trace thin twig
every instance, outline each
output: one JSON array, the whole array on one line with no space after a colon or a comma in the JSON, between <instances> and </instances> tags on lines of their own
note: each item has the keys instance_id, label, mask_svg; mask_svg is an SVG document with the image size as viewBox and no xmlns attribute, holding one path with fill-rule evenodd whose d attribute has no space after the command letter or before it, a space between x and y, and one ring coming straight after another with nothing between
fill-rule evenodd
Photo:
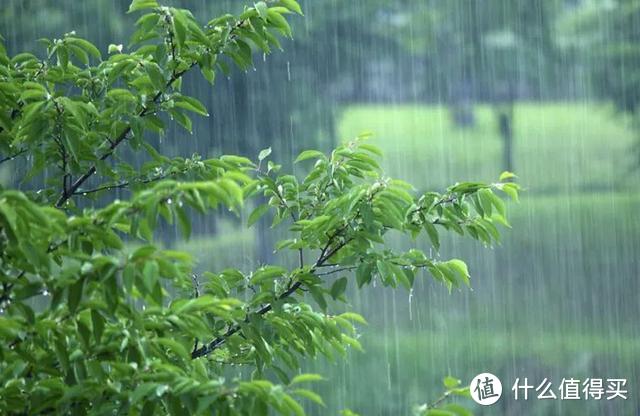
<instances>
[{"instance_id":1,"label":"thin twig","mask_svg":"<svg viewBox=\"0 0 640 416\"><path fill-rule=\"evenodd\" d=\"M443 393L443 395L433 402L431 404L427 405L427 409L434 409L441 405L446 399L450 397L450 392L446 391L448 392Z\"/></svg>"},{"instance_id":2,"label":"thin twig","mask_svg":"<svg viewBox=\"0 0 640 416\"><path fill-rule=\"evenodd\" d=\"M223 345L227 339L241 330L241 325L237 324L229 327L225 333L216 338L208 344L194 350L191 355L193 360L207 355L214 351ZM312 274L316 268L320 267L330 258L349 243L352 239L346 239L331 250L327 249L332 243L331 239L322 251L315 264L311 269ZM298 280L291 285L287 289L276 298L276 300L281 300L288 297L301 288L302 282ZM256 315L263 315L272 310L274 303L269 303L253 313ZM244 319L243 323L249 322L250 316L249 313ZM337 235L332 238L336 239Z\"/></svg>"},{"instance_id":3,"label":"thin twig","mask_svg":"<svg viewBox=\"0 0 640 416\"><path fill-rule=\"evenodd\" d=\"M5 162L13 160L18 156L28 151L28 149L26 148L24 148L13 154L0 159L0 164L1 164Z\"/></svg>"},{"instance_id":4,"label":"thin twig","mask_svg":"<svg viewBox=\"0 0 640 416\"><path fill-rule=\"evenodd\" d=\"M98 171L95 162L87 171L72 183L67 194L61 194L54 206L59 208L63 206L69 198L76 194L77 190L93 175ZM186 73L199 63L193 60L185 69L178 71L173 70L171 78L167 83L164 90L158 91L149 104L156 104L164 92ZM103 155L99 157L99 161L104 161L114 153L116 149L127 137L132 130L131 124L129 125L113 140L106 140L110 143L108 149ZM245 20L241 19L232 26L228 40L234 40L236 36L233 32L245 24ZM143 117L150 114L150 107L144 106L138 114L138 117ZM222 44L214 54L219 54L226 45Z\"/></svg>"},{"instance_id":5,"label":"thin twig","mask_svg":"<svg viewBox=\"0 0 640 416\"><path fill-rule=\"evenodd\" d=\"M457 197L454 195L446 195L448 196L444 196L439 200L428 207L424 206L415 208L415 209L408 213L407 216L410 216L416 213L420 212L424 210L433 208L448 203L453 203L457 201Z\"/></svg>"},{"instance_id":6,"label":"thin twig","mask_svg":"<svg viewBox=\"0 0 640 416\"><path fill-rule=\"evenodd\" d=\"M288 210L292 221L295 223L299 221L298 215L296 215L282 195L277 187L275 194L277 196L281 203L284 208ZM303 249L299 247L298 252L299 262L299 266L301 269L304 265L304 256ZM260 170L260 164L256 170L259 175L265 176L269 176Z\"/></svg>"},{"instance_id":7,"label":"thin twig","mask_svg":"<svg viewBox=\"0 0 640 416\"><path fill-rule=\"evenodd\" d=\"M74 195L82 184L97 172L97 165L93 164L88 170L71 184L67 193L66 194L62 193L54 205L59 208L63 206L70 197ZM131 124L125 128L109 146L108 150L103 155L99 157L99 161L103 161L110 157L115 151L118 146L125 140L132 129ZM165 90L169 87L190 69L198 63L194 62L187 68L179 72L168 81L166 85ZM158 91L151 101L150 104L155 104L160 98L165 91ZM143 117L149 114L149 107L145 106L138 115L138 117Z\"/></svg>"},{"instance_id":8,"label":"thin twig","mask_svg":"<svg viewBox=\"0 0 640 416\"><path fill-rule=\"evenodd\" d=\"M193 296L194 294L194 298L198 298L200 295L200 287L198 277L195 273L193 274L192 275L192 280L194 291ZM195 338L192 353L196 351L198 346L199 341L198 338Z\"/></svg>"},{"instance_id":9,"label":"thin twig","mask_svg":"<svg viewBox=\"0 0 640 416\"><path fill-rule=\"evenodd\" d=\"M325 272L319 273L315 273L316 276L324 276L342 272L345 271L349 271L353 270L357 268L357 266L350 266L346 267L335 269Z\"/></svg>"},{"instance_id":10,"label":"thin twig","mask_svg":"<svg viewBox=\"0 0 640 416\"><path fill-rule=\"evenodd\" d=\"M133 184L146 184L155 182L166 178L170 176L186 173L187 169L177 172L172 172L168 174L156 176L151 178L141 179L130 181L126 181L110 185L105 185L97 187L92 189L82 190L77 190L73 195L82 195L99 192L101 191L125 188Z\"/></svg>"}]
</instances>

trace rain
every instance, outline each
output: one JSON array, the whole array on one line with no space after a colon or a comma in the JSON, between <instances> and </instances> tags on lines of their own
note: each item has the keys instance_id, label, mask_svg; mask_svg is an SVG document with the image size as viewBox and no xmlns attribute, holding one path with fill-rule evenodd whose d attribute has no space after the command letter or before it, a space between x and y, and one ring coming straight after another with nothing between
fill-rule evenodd
<instances>
[{"instance_id":1,"label":"rain","mask_svg":"<svg viewBox=\"0 0 640 416\"><path fill-rule=\"evenodd\" d=\"M345 357L304 361L303 371L322 374L326 380L315 387L327 406L304 405L308 415L338 414L345 408L362 415L410 415L422 405L438 401L447 375L461 380L466 387L477 374L492 373L502 381L502 398L492 406L481 406L468 399L454 399L479 415L640 415L640 301L640 107L640 0L300 0L305 16L292 16L293 39L282 39L282 49L265 56L256 49L251 70L217 74L213 88L197 73L188 73L182 81L183 92L202 101L210 117L193 117L192 133L171 122L165 132L148 136L160 154L194 159L231 154L256 158L262 149L272 148L270 159L300 176L305 168L292 162L303 149L329 151L343 141L371 132L370 142L382 148L384 175L410 182L418 192L440 191L459 181L496 181L502 171L514 172L523 191L518 202L507 201L509 228L501 227L501 242L487 246L454 233L443 234L440 251L434 251L426 238L392 240L396 249L420 248L434 258L466 260L471 276L471 288L449 290L426 273L417 274L413 289L349 285L348 304L336 308L359 312L368 322L356 334L365 351L349 350ZM129 0L1 0L0 31L9 54L32 51L41 56L47 53L39 38L56 39L72 31L98 45L104 56L110 43L126 50L137 16L127 14ZM220 271L230 266L250 271L264 264L295 265L297 256L274 250L275 243L286 236L262 220L250 229L232 213L220 209L213 215L194 215L190 240L182 239L178 226L162 224L158 239L164 247L190 252L197 258L197 272ZM189 9L201 23L224 13L241 13L248 1L165 0L160 2ZM583 382L592 379L612 379L626 379L626 398L585 398ZM33 185L21 181L33 161L19 158L0 165L0 185L22 189ZM580 399L561 399L560 382L572 378L580 381ZM539 399L536 387L547 378L558 398ZM149 156L126 148L122 156L136 166L143 165ZM528 400L514 397L525 377L532 386ZM128 189L113 189L114 198L128 199Z\"/></svg>"}]
</instances>

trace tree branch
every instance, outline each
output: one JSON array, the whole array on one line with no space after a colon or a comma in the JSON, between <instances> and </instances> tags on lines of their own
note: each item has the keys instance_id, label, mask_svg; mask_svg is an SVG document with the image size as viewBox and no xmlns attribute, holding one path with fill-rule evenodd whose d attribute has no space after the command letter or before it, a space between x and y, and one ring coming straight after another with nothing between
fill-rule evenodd
<instances>
[{"instance_id":1,"label":"tree branch","mask_svg":"<svg viewBox=\"0 0 640 416\"><path fill-rule=\"evenodd\" d=\"M326 272L319 273L315 273L316 276L324 276L342 272L344 271L348 271L353 270L357 268L357 266L348 266L346 267L334 269Z\"/></svg>"},{"instance_id":2,"label":"tree branch","mask_svg":"<svg viewBox=\"0 0 640 416\"><path fill-rule=\"evenodd\" d=\"M146 184L155 182L166 178L175 175L181 174L187 172L186 168L185 170L178 172L172 172L168 174L156 176L151 178L141 179L136 180L132 181L126 181L110 185L105 185L97 187L92 189L82 190L80 189L75 192L74 191L74 195L83 195L102 191L107 190L120 189L125 188L133 184Z\"/></svg>"},{"instance_id":3,"label":"tree branch","mask_svg":"<svg viewBox=\"0 0 640 416\"><path fill-rule=\"evenodd\" d=\"M194 350L191 355L192 359L203 357L211 353L223 345L227 339L241 330L240 324L230 326L225 333L216 338L208 344ZM310 271L313 273L315 269L320 267L335 254L349 243L352 239L346 239L330 250L328 248L335 240L338 236L336 232L333 237L328 242ZM276 300L281 300L288 297L301 288L302 282L298 280L276 298ZM256 315L263 315L272 310L274 303L269 303L253 313ZM243 323L249 322L249 313L244 320Z\"/></svg>"},{"instance_id":4,"label":"tree branch","mask_svg":"<svg viewBox=\"0 0 640 416\"><path fill-rule=\"evenodd\" d=\"M439 407L446 399L450 397L450 392L446 391L448 392L443 393L442 396L441 396L432 403L427 405L426 409L435 409Z\"/></svg>"},{"instance_id":5,"label":"tree branch","mask_svg":"<svg viewBox=\"0 0 640 416\"><path fill-rule=\"evenodd\" d=\"M457 197L454 195L446 195L441 198L441 199L437 201L429 207L424 206L416 208L407 214L409 216L427 209L433 208L442 205L449 203L453 203L457 201Z\"/></svg>"},{"instance_id":6,"label":"tree branch","mask_svg":"<svg viewBox=\"0 0 640 416\"><path fill-rule=\"evenodd\" d=\"M77 193L78 188L96 172L98 167L94 163L88 170L71 184L66 194L62 193L54 205L59 208L63 206L70 197ZM131 125L129 125L117 136L115 140L111 141L108 150L103 155L99 157L99 161L103 161L110 157L115 151L118 146L125 140L132 129ZM189 70L195 66L198 62L193 62L185 69L173 75L166 85L164 91L158 91L149 104L155 104L166 90L175 82L179 79ZM149 114L149 106L144 106L142 110L138 113L138 117L143 117Z\"/></svg>"},{"instance_id":7,"label":"tree branch","mask_svg":"<svg viewBox=\"0 0 640 416\"><path fill-rule=\"evenodd\" d=\"M275 196L277 196L284 208L288 210L293 223L295 223L299 220L298 215L295 214L286 201L283 196L280 192L276 186ZM303 249L299 247L298 252L299 262L299 266L301 269L304 265L304 256ZM266 174L260 170L260 164L256 170L258 175L269 176ZM298 205L298 211L299 209L299 203Z\"/></svg>"},{"instance_id":8,"label":"tree branch","mask_svg":"<svg viewBox=\"0 0 640 416\"><path fill-rule=\"evenodd\" d=\"M62 193L65 194L67 193L67 187L68 175L67 168L68 164L67 157L67 150L62 140L63 129L62 126L63 109L60 105L56 99L52 99L57 113L55 125L56 135L55 133L53 139L57 145L60 154L61 164L60 168L62 172Z\"/></svg>"},{"instance_id":9,"label":"tree branch","mask_svg":"<svg viewBox=\"0 0 640 416\"><path fill-rule=\"evenodd\" d=\"M97 169L96 164L93 164L88 170L71 184L66 195L62 193L54 205L58 208L62 207L68 199L75 195L82 184L87 181L90 177L96 173ZM167 83L164 90L157 92L150 102L150 104L156 104L164 92L187 72L199 63L195 60L186 68L180 71L173 70L171 78ZM99 157L99 161L103 161L111 156L119 145L125 140L133 128L129 125L113 140L107 140L110 144L108 149L103 155ZM244 24L245 20L239 20L232 28L228 39L232 40L236 38L233 32ZM138 114L138 117L143 117L149 114L149 107L144 106ZM223 43L215 53L217 55L225 46Z\"/></svg>"},{"instance_id":10,"label":"tree branch","mask_svg":"<svg viewBox=\"0 0 640 416\"><path fill-rule=\"evenodd\" d=\"M192 282L194 291L193 293L193 297L197 299L200 295L200 286L199 282L198 277L196 274L192 274ZM195 338L192 353L196 351L198 346L199 341L198 338Z\"/></svg>"},{"instance_id":11,"label":"tree branch","mask_svg":"<svg viewBox=\"0 0 640 416\"><path fill-rule=\"evenodd\" d=\"M28 148L24 148L13 154L0 159L0 164L4 163L5 162L13 160L18 156L26 152L27 152Z\"/></svg>"}]
</instances>

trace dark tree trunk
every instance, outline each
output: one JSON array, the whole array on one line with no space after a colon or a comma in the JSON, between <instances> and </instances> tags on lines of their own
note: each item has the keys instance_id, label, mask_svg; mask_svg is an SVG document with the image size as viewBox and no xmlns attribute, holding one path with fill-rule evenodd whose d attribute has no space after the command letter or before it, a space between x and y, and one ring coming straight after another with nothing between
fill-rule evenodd
<instances>
[{"instance_id":1,"label":"dark tree trunk","mask_svg":"<svg viewBox=\"0 0 640 416\"><path fill-rule=\"evenodd\" d=\"M514 162L513 158L514 148L514 114L515 94L516 96L515 88L512 82L507 82L502 93L498 95L498 102L495 107L498 120L498 129L503 142L503 154L502 169L512 172L514 171Z\"/></svg>"},{"instance_id":2,"label":"dark tree trunk","mask_svg":"<svg viewBox=\"0 0 640 416\"><path fill-rule=\"evenodd\" d=\"M500 134L503 140L503 169L512 172L513 170L513 112L511 108L510 111L500 112L499 115L499 124Z\"/></svg>"}]
</instances>

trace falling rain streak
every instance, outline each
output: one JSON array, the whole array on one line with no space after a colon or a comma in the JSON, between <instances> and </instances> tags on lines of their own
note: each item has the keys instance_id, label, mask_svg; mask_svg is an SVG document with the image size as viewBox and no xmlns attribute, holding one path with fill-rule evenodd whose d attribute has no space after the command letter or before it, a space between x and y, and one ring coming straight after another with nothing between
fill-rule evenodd
<instances>
[{"instance_id":1,"label":"falling rain streak","mask_svg":"<svg viewBox=\"0 0 640 416\"><path fill-rule=\"evenodd\" d=\"M192 134L169 123L164 135L149 137L161 154L184 158L239 154L255 159L260 149L273 148L273 159L300 174L290 163L302 149L329 150L337 143L369 130L385 154L383 165L388 175L415 183L418 191L439 190L461 180L493 181L504 170L514 171L525 190L519 204L509 203L511 229L504 229L501 243L492 249L454 236L444 238L437 254L423 237L409 243L398 240L393 249L420 248L436 258L461 258L468 262L473 290L449 290L425 274L417 274L413 290L391 290L375 280L361 291L350 285L351 308L369 320L360 337L365 352L348 351L346 361L319 360L305 364L305 371L323 373L329 381L317 387L328 407L308 407L309 415L334 414L347 407L363 415L409 415L415 405L437 401L444 375L452 375L466 382L487 370L503 379L505 392L516 377L543 378L614 376L630 379L631 393L625 401L516 401L504 398L490 408L473 408L475 414L536 415L639 414L640 332L639 326L640 254L640 120L637 107L640 102L640 1L538 0L350 0L301 0L305 16L293 18L294 39L282 41L282 50L267 57L256 51L254 71L233 71L229 78L219 73L212 91L199 76L185 76L182 90L203 102L213 116L193 119ZM58 37L72 29L99 45L126 44L135 17L125 14L130 0L45 1L3 0L0 10L0 31L11 54L29 50L45 51L35 40ZM273 260L293 265L296 259L274 251L275 237L264 220L248 231L235 216L221 211L215 216L194 216L190 241L179 240L176 225L162 228L162 245L195 255L198 271L219 271L231 266L249 270ZM225 12L241 12L243 1L175 1L171 3L189 7L200 20ZM18 186L34 159L18 159L0 165L2 186ZM135 167L148 161L143 153L128 149L121 156ZM129 191L118 189L116 193L124 199Z\"/></svg>"}]
</instances>

